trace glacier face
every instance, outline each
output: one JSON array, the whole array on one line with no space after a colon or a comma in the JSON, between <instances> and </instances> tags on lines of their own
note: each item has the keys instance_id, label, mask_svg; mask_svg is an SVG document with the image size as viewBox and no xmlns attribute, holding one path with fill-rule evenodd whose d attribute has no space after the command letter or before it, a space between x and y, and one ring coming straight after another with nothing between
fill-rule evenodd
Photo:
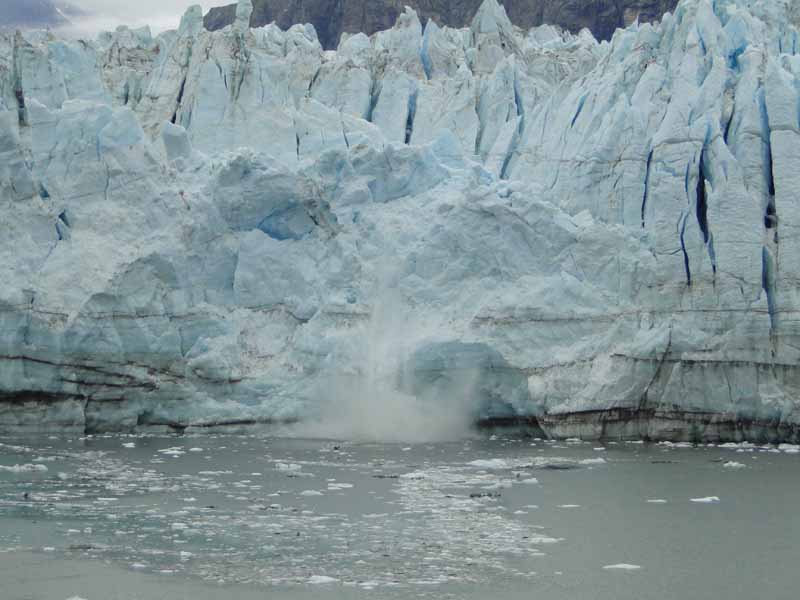
<instances>
[{"instance_id":1,"label":"glacier face","mask_svg":"<svg viewBox=\"0 0 800 600\"><path fill-rule=\"evenodd\" d=\"M251 2L240 1L235 25L213 33L203 30L200 7L189 8L179 29L153 38L147 30L118 29L91 42L62 41L42 32L0 37L0 428L8 432L72 429L93 431L308 419L349 410L352 418L394 419L379 410L383 397L411 398L422 419L449 412L471 419L531 419L556 436L796 440L800 434L799 211L800 156L800 13L786 0L685 0L659 24L634 25L599 45L587 30L576 36L545 26L525 32L513 27L496 0L485 0L470 29L424 27L410 8L388 32L344 36L337 51L323 51L311 26L248 28Z\"/></svg>"}]
</instances>

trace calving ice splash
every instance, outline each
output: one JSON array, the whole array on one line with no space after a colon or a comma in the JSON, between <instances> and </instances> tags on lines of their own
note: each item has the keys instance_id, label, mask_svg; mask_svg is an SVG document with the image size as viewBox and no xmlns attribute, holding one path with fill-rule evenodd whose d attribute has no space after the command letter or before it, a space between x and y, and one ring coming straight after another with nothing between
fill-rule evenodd
<instances>
[{"instance_id":1,"label":"calving ice splash","mask_svg":"<svg viewBox=\"0 0 800 600\"><path fill-rule=\"evenodd\" d=\"M200 7L189 8L178 30L152 37L147 29L119 29L90 42L63 41L44 31L0 36L0 281L0 427L7 431L178 429L258 422L297 421L367 438L390 438L451 436L476 421L527 420L551 436L650 438L679 441L797 441L800 421L798 353L798 174L800 170L800 9L786 0L684 0L658 24L632 24L607 43L544 26L525 32L513 26L496 0L486 0L468 29L424 25L409 8L391 29L372 35L344 35L336 51L323 51L312 26L248 28L252 3L239 2L235 24L216 32L204 31Z\"/></svg>"}]
</instances>

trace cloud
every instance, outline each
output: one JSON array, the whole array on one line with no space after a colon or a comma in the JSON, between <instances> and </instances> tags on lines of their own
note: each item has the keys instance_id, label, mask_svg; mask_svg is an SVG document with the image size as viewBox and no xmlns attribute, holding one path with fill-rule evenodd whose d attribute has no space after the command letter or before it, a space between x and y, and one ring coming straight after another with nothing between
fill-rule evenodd
<instances>
[{"instance_id":1,"label":"cloud","mask_svg":"<svg viewBox=\"0 0 800 600\"><path fill-rule=\"evenodd\" d=\"M89 16L75 20L74 25L66 31L75 35L92 36L100 31L116 29L120 25L126 25L133 28L149 25L155 34L167 29L177 28L182 15L188 7L199 2L189 0L68 0L69 3L85 11ZM220 0L219 4L225 4L228 0Z\"/></svg>"}]
</instances>

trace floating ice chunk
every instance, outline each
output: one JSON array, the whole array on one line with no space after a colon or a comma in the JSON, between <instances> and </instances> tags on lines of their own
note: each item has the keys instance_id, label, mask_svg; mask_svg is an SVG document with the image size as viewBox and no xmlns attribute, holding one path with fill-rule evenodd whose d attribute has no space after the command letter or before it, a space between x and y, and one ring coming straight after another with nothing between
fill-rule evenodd
<instances>
[{"instance_id":1,"label":"floating ice chunk","mask_svg":"<svg viewBox=\"0 0 800 600\"><path fill-rule=\"evenodd\" d=\"M503 459L479 459L467 463L468 465L484 469L502 469L509 468L509 464L507 460Z\"/></svg>"},{"instance_id":2,"label":"floating ice chunk","mask_svg":"<svg viewBox=\"0 0 800 600\"><path fill-rule=\"evenodd\" d=\"M733 443L735 442L728 442L719 445L718 448L729 449L750 449L755 448L755 445L749 442Z\"/></svg>"},{"instance_id":3,"label":"floating ice chunk","mask_svg":"<svg viewBox=\"0 0 800 600\"><path fill-rule=\"evenodd\" d=\"M380 581L371 580L370 581L366 581L358 583L358 586L364 588L362 589L371 590L380 585Z\"/></svg>"},{"instance_id":4,"label":"floating ice chunk","mask_svg":"<svg viewBox=\"0 0 800 600\"><path fill-rule=\"evenodd\" d=\"M189 449L189 452L202 452L203 450L203 448L195 447Z\"/></svg>"},{"instance_id":5,"label":"floating ice chunk","mask_svg":"<svg viewBox=\"0 0 800 600\"><path fill-rule=\"evenodd\" d=\"M696 503L718 503L720 500L720 498L716 496L709 496L707 497L691 498L690 501Z\"/></svg>"},{"instance_id":6,"label":"floating ice chunk","mask_svg":"<svg viewBox=\"0 0 800 600\"><path fill-rule=\"evenodd\" d=\"M158 450L158 453L175 457L185 454L185 452L182 447L172 447L167 449Z\"/></svg>"},{"instance_id":7,"label":"floating ice chunk","mask_svg":"<svg viewBox=\"0 0 800 600\"><path fill-rule=\"evenodd\" d=\"M800 445L787 443L783 443L778 446L778 450L780 450L784 452L793 454L800 453Z\"/></svg>"},{"instance_id":8,"label":"floating ice chunk","mask_svg":"<svg viewBox=\"0 0 800 600\"><path fill-rule=\"evenodd\" d=\"M737 469L746 468L746 464L734 461L728 461L723 464L723 467L733 469Z\"/></svg>"},{"instance_id":9,"label":"floating ice chunk","mask_svg":"<svg viewBox=\"0 0 800 600\"><path fill-rule=\"evenodd\" d=\"M180 531L188 529L188 525L184 523L179 522L175 522L171 524L171 529L175 531Z\"/></svg>"},{"instance_id":10,"label":"floating ice chunk","mask_svg":"<svg viewBox=\"0 0 800 600\"><path fill-rule=\"evenodd\" d=\"M666 504L668 500L662 499L647 499L646 501L647 503L656 504Z\"/></svg>"},{"instance_id":11,"label":"floating ice chunk","mask_svg":"<svg viewBox=\"0 0 800 600\"><path fill-rule=\"evenodd\" d=\"M138 563L132 563L130 566L131 569L136 570L142 570L146 568L147 566L146 564L140 563L136 562Z\"/></svg>"},{"instance_id":12,"label":"floating ice chunk","mask_svg":"<svg viewBox=\"0 0 800 600\"><path fill-rule=\"evenodd\" d=\"M133 442L127 442L122 444L122 447L130 449L136 447L136 444Z\"/></svg>"},{"instance_id":13,"label":"floating ice chunk","mask_svg":"<svg viewBox=\"0 0 800 600\"><path fill-rule=\"evenodd\" d=\"M300 493L301 496L321 496L324 494L323 493L317 490L305 490L301 492Z\"/></svg>"},{"instance_id":14,"label":"floating ice chunk","mask_svg":"<svg viewBox=\"0 0 800 600\"><path fill-rule=\"evenodd\" d=\"M275 468L280 471L300 471L303 466L295 463L288 463L278 462L275 464Z\"/></svg>"},{"instance_id":15,"label":"floating ice chunk","mask_svg":"<svg viewBox=\"0 0 800 600\"><path fill-rule=\"evenodd\" d=\"M607 461L603 458L599 458L584 459L579 461L579 464L584 465L589 465L606 464Z\"/></svg>"},{"instance_id":16,"label":"floating ice chunk","mask_svg":"<svg viewBox=\"0 0 800 600\"><path fill-rule=\"evenodd\" d=\"M527 479L522 479L517 481L518 483L525 484L538 484L539 482L537 478L525 478Z\"/></svg>"},{"instance_id":17,"label":"floating ice chunk","mask_svg":"<svg viewBox=\"0 0 800 600\"><path fill-rule=\"evenodd\" d=\"M334 583L338 582L338 579L332 577L321 575L315 575L310 577L306 582L313 585Z\"/></svg>"},{"instance_id":18,"label":"floating ice chunk","mask_svg":"<svg viewBox=\"0 0 800 600\"><path fill-rule=\"evenodd\" d=\"M41 464L35 464L29 463L27 464L16 464L12 466L6 466L0 465L0 471L10 472L14 473L33 472L41 472L48 471L48 469L45 465Z\"/></svg>"},{"instance_id":19,"label":"floating ice chunk","mask_svg":"<svg viewBox=\"0 0 800 600\"><path fill-rule=\"evenodd\" d=\"M582 505L574 504L561 504L563 505L558 505L558 508L578 508Z\"/></svg>"},{"instance_id":20,"label":"floating ice chunk","mask_svg":"<svg viewBox=\"0 0 800 600\"><path fill-rule=\"evenodd\" d=\"M639 565L624 563L619 563L617 564L607 565L603 566L603 569L610 570L638 570L642 567Z\"/></svg>"},{"instance_id":21,"label":"floating ice chunk","mask_svg":"<svg viewBox=\"0 0 800 600\"><path fill-rule=\"evenodd\" d=\"M336 490L353 488L354 486L353 484L349 483L329 483L328 485L328 489L331 490Z\"/></svg>"}]
</instances>

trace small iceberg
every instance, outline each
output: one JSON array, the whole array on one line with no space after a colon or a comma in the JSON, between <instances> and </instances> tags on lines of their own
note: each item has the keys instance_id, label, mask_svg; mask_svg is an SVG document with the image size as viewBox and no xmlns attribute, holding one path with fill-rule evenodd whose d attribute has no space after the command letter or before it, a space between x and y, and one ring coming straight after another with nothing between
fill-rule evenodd
<instances>
[{"instance_id":1,"label":"small iceberg","mask_svg":"<svg viewBox=\"0 0 800 600\"><path fill-rule=\"evenodd\" d=\"M310 577L306 582L313 585L327 584L334 583L338 582L338 579L332 577L321 575L315 575Z\"/></svg>"}]
</instances>

